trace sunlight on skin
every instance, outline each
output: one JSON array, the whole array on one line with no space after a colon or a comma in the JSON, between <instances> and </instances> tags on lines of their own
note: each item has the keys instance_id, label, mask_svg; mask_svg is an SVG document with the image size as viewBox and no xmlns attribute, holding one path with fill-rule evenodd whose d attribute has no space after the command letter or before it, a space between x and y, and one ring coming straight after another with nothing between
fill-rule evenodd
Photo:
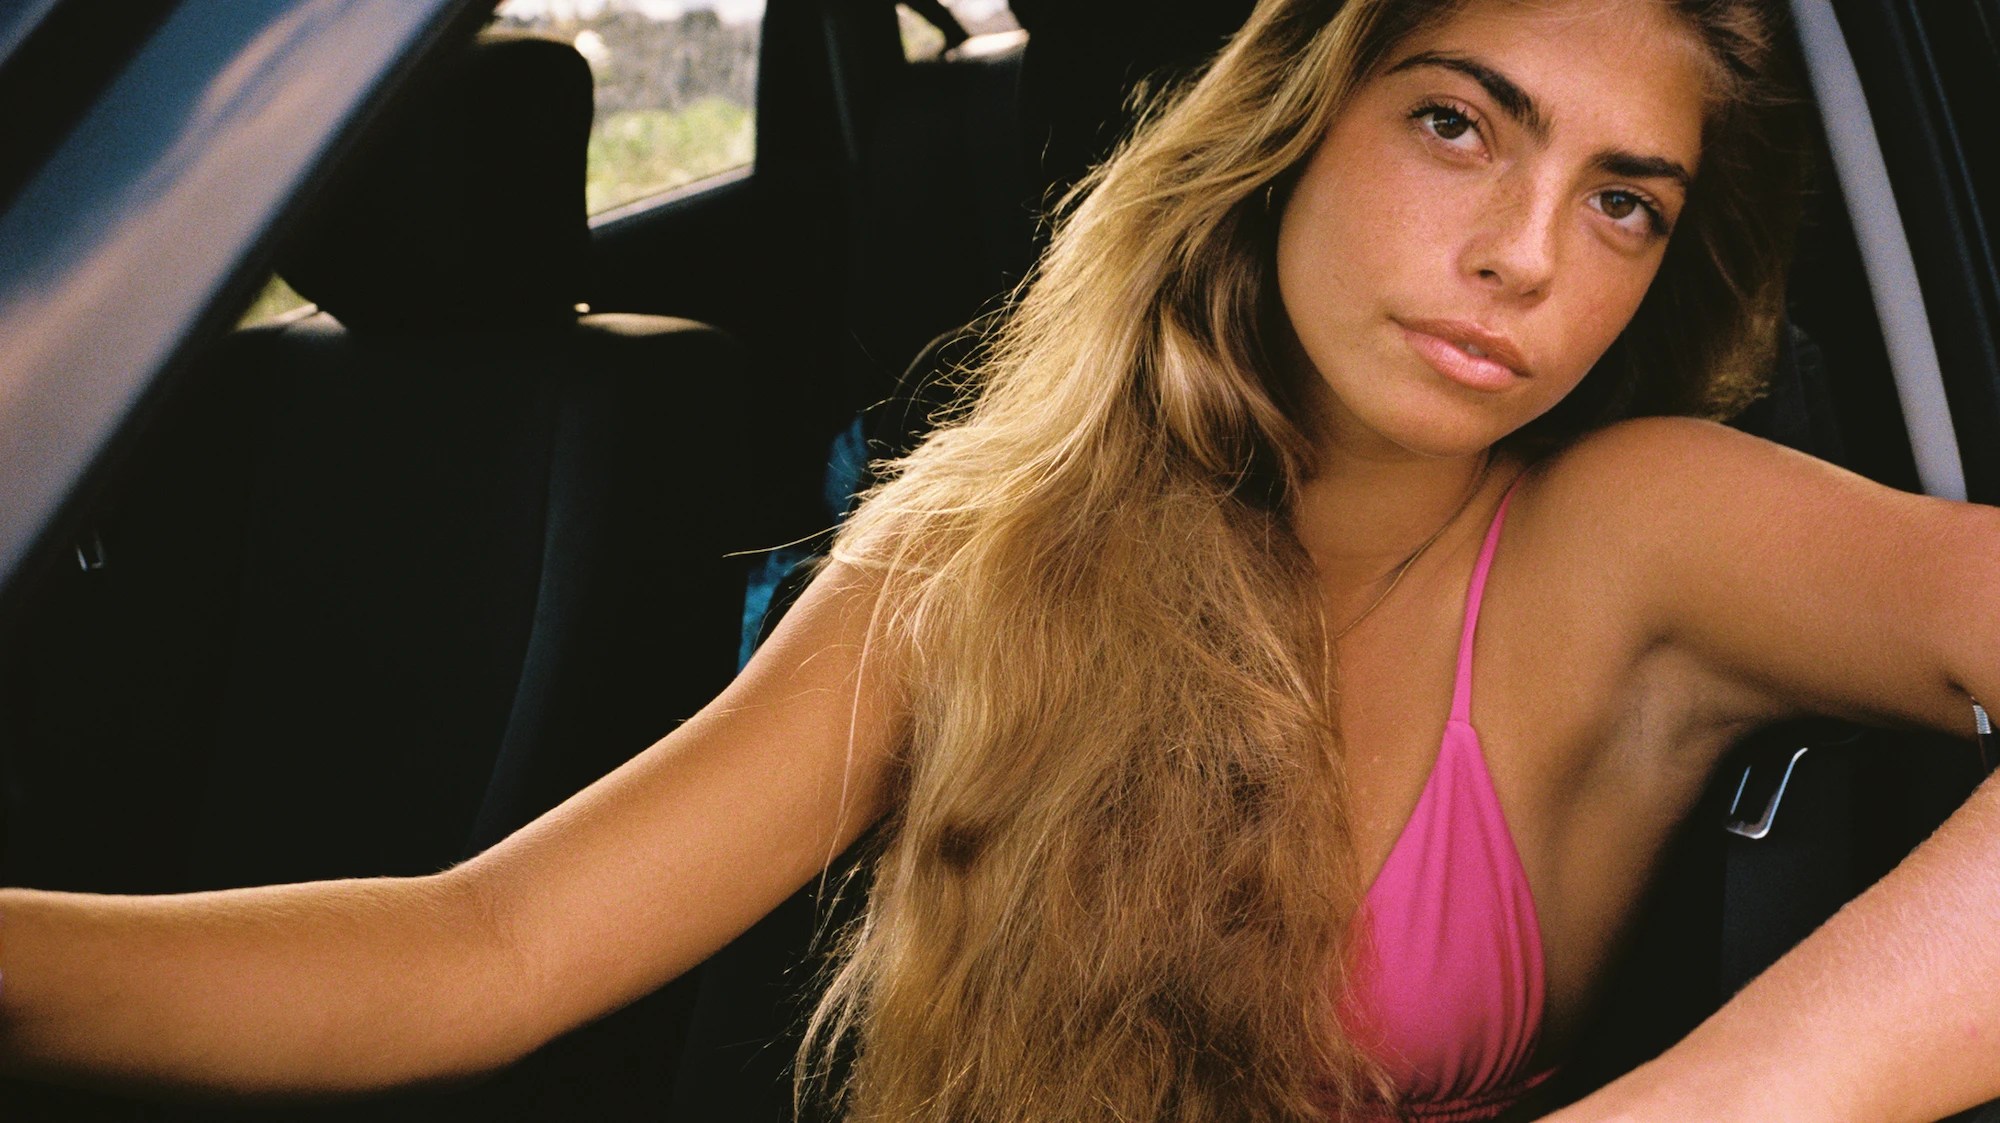
<instances>
[{"instance_id":1,"label":"sunlight on skin","mask_svg":"<svg viewBox=\"0 0 2000 1123\"><path fill-rule=\"evenodd\" d=\"M1682 185L1667 177L1622 175L1604 166L1604 152L1639 154L1696 170L1700 154L1702 78L1689 33L1652 3L1532 7L1486 2L1404 45L1385 75L1365 85L1316 151L1284 206L1276 250L1279 292L1294 332L1291 356L1323 379L1329 450L1322 475L1305 488L1296 511L1299 534L1322 565L1343 556L1370 571L1407 554L1457 505L1487 448L1547 410L1574 388L1627 324L1659 267L1667 240L1654 223L1671 226L1686 199ZM1420 321L1468 324L1507 339L1526 375L1483 389L1444 376L1414 345L1404 326ZM1531 98L1529 121L1517 119L1468 68Z\"/></svg>"},{"instance_id":2,"label":"sunlight on skin","mask_svg":"<svg viewBox=\"0 0 2000 1123\"><path fill-rule=\"evenodd\" d=\"M1669 177L1618 174L1598 159L1607 150L1661 157L1693 172L1700 158L1702 79L1689 34L1655 5L1619 3L1582 9L1477 5L1435 32L1415 38L1398 53L1405 65L1366 85L1309 162L1284 211L1276 253L1280 292L1304 355L1333 389L1339 443L1362 455L1467 456L1544 412L1574 387L1625 326L1658 269L1668 239L1653 228L1649 207L1669 226L1684 203L1684 188ZM1399 325L1422 319L1468 321L1510 338L1531 376L1485 394L1442 378L1410 348ZM1537 129L1508 114L1491 92L1451 60L1476 67L1531 95Z\"/></svg>"}]
</instances>

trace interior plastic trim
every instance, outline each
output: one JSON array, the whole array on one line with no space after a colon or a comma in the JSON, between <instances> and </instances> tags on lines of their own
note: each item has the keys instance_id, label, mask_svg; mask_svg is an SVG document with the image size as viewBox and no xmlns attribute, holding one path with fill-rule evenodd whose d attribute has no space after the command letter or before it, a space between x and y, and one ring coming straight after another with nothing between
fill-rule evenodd
<instances>
[{"instance_id":1,"label":"interior plastic trim","mask_svg":"<svg viewBox=\"0 0 2000 1123\"><path fill-rule=\"evenodd\" d=\"M1927 494L1963 501L1967 494L1964 471L1940 365L1914 261L1859 75L1830 0L1791 0L1811 87L1816 99L1880 325L1921 486Z\"/></svg>"}]
</instances>

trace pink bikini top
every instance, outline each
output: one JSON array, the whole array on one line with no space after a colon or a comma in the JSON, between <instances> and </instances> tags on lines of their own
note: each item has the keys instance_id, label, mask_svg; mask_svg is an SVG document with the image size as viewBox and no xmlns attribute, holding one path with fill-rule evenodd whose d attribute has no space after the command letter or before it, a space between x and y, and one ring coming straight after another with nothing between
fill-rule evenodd
<instances>
[{"instance_id":1,"label":"pink bikini top","mask_svg":"<svg viewBox=\"0 0 2000 1123\"><path fill-rule=\"evenodd\" d=\"M1553 1072L1525 1073L1538 1040L1544 1009L1544 959L1537 915L1527 878L1497 799L1471 716L1471 663L1481 597L1513 492L1510 486L1489 527L1467 593L1450 715L1436 761L1416 808L1364 898L1357 936L1360 969L1340 1013L1345 1029L1384 1069L1403 1099L1396 1117L1437 1123L1491 1119L1514 1103Z\"/></svg>"}]
</instances>

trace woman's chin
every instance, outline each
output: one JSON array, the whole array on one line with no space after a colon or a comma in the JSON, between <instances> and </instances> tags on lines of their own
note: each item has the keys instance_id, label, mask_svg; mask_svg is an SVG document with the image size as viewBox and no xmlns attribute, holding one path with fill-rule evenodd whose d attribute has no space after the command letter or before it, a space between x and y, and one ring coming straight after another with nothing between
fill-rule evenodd
<instances>
[{"instance_id":1,"label":"woman's chin","mask_svg":"<svg viewBox=\"0 0 2000 1123\"><path fill-rule=\"evenodd\" d=\"M1371 423L1357 424L1347 440L1336 440L1336 445L1360 453L1372 446L1380 455L1402 454L1425 459L1454 460L1482 454L1518 428L1483 412L1474 416L1463 416L1467 411L1427 411L1408 415L1385 417Z\"/></svg>"}]
</instances>

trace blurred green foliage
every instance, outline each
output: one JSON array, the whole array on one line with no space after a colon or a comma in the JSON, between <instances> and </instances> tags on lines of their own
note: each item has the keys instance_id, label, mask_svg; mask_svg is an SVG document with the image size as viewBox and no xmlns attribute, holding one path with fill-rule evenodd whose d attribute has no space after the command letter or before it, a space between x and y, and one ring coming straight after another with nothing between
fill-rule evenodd
<instances>
[{"instance_id":1,"label":"blurred green foliage","mask_svg":"<svg viewBox=\"0 0 2000 1123\"><path fill-rule=\"evenodd\" d=\"M909 62L937 58L945 50L946 40L944 34L938 28L903 4L897 4L896 11L904 56Z\"/></svg>"},{"instance_id":2,"label":"blurred green foliage","mask_svg":"<svg viewBox=\"0 0 2000 1123\"><path fill-rule=\"evenodd\" d=\"M265 322L304 306L308 302L279 277L274 274L238 322L239 327Z\"/></svg>"},{"instance_id":3,"label":"blurred green foliage","mask_svg":"<svg viewBox=\"0 0 2000 1123\"><path fill-rule=\"evenodd\" d=\"M751 163L754 146L754 116L749 108L714 96L695 102L678 111L663 109L628 109L607 114L593 130L588 149L586 203L592 214Z\"/></svg>"}]
</instances>

